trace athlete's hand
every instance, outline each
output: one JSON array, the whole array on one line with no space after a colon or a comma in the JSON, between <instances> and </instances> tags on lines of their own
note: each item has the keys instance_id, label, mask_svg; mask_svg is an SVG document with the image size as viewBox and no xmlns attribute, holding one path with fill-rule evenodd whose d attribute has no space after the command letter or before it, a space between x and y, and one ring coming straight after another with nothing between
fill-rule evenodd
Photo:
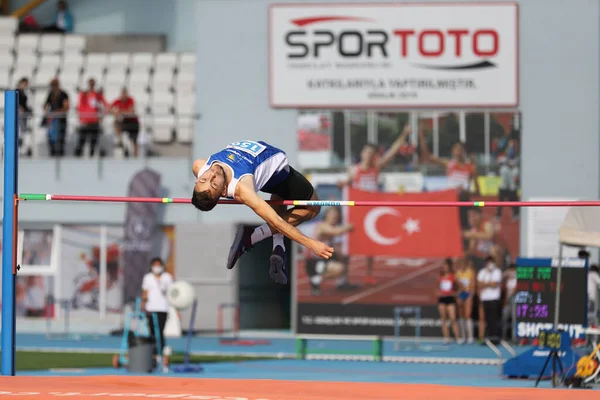
<instances>
[{"instance_id":1,"label":"athlete's hand","mask_svg":"<svg viewBox=\"0 0 600 400\"><path fill-rule=\"evenodd\" d=\"M329 246L324 243L318 241L314 241L313 245L311 246L311 250L318 256L325 259L329 259L333 254L334 252L334 248Z\"/></svg>"}]
</instances>

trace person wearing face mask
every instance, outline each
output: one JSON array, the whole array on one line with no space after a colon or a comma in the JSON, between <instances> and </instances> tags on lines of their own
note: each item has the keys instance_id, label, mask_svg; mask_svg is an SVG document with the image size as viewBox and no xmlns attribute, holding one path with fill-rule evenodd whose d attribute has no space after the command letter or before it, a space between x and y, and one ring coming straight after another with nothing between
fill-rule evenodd
<instances>
[{"instance_id":1,"label":"person wearing face mask","mask_svg":"<svg viewBox=\"0 0 600 400\"><path fill-rule=\"evenodd\" d=\"M142 309L146 310L151 336L156 340L152 314L156 314L158 322L159 334L160 342L163 349L165 346L164 330L168 315L169 307L167 296L167 292L170 286L173 282L173 278L171 274L165 271L164 264L160 258L154 258L151 262L151 271L144 276L142 284Z\"/></svg>"},{"instance_id":2,"label":"person wearing face mask","mask_svg":"<svg viewBox=\"0 0 600 400\"><path fill-rule=\"evenodd\" d=\"M500 316L501 304L501 296L502 272L496 265L493 257L488 256L485 261L485 268L481 269L477 276L479 295L479 334L480 342L484 341L485 337L489 338L493 342L498 340L498 320Z\"/></svg>"}]
</instances>

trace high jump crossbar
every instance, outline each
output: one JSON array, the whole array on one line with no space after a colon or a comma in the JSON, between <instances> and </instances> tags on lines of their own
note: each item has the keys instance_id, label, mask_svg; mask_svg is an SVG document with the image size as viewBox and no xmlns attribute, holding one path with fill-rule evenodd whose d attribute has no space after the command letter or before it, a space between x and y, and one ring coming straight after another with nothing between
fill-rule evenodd
<instances>
[{"instance_id":1,"label":"high jump crossbar","mask_svg":"<svg viewBox=\"0 0 600 400\"><path fill-rule=\"evenodd\" d=\"M336 206L377 207L383 206L392 207L516 207L566 207L570 206L579 207L589 207L600 206L600 201L514 201L510 202L488 201L478 201L472 202L462 201L360 201L304 200L285 200L283 201L266 201L272 205L301 206ZM17 201L63 201L86 202L133 203L191 204L191 198L169 198L102 196L61 195L57 194L19 194ZM220 200L219 204L229 205L242 204L234 200Z\"/></svg>"}]
</instances>

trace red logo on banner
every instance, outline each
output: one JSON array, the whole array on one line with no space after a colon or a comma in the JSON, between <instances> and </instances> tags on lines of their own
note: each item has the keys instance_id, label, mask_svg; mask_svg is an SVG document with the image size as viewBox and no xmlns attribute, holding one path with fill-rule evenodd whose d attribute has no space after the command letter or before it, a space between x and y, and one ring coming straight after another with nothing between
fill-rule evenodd
<instances>
[{"instance_id":1,"label":"red logo on banner","mask_svg":"<svg viewBox=\"0 0 600 400\"><path fill-rule=\"evenodd\" d=\"M435 258L458 257L463 255L463 250L458 207L398 207L379 206L375 207L349 207L349 222L354 224L354 231L350 234L349 243L349 251L351 255L379 255L403 257L414 257ZM350 199L358 201L457 201L457 194L455 190L424 193L410 193L401 195L389 193L373 193L350 189L348 194Z\"/></svg>"}]
</instances>

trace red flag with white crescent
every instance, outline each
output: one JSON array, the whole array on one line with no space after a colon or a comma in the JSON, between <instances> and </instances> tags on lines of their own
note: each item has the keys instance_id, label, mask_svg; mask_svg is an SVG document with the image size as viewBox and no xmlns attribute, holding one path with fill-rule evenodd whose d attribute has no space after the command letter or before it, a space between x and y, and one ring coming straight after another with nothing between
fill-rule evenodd
<instances>
[{"instance_id":1,"label":"red flag with white crescent","mask_svg":"<svg viewBox=\"0 0 600 400\"><path fill-rule=\"evenodd\" d=\"M354 229L349 238L349 251L351 255L361 255L370 256L381 255L403 257L441 258L450 257L459 257L463 255L463 249L458 207L398 207L377 206L373 207L349 207L349 222L354 224ZM432 192L397 194L393 193L376 193L350 189L348 194L350 199L357 201L457 201L457 192L453 190Z\"/></svg>"}]
</instances>

